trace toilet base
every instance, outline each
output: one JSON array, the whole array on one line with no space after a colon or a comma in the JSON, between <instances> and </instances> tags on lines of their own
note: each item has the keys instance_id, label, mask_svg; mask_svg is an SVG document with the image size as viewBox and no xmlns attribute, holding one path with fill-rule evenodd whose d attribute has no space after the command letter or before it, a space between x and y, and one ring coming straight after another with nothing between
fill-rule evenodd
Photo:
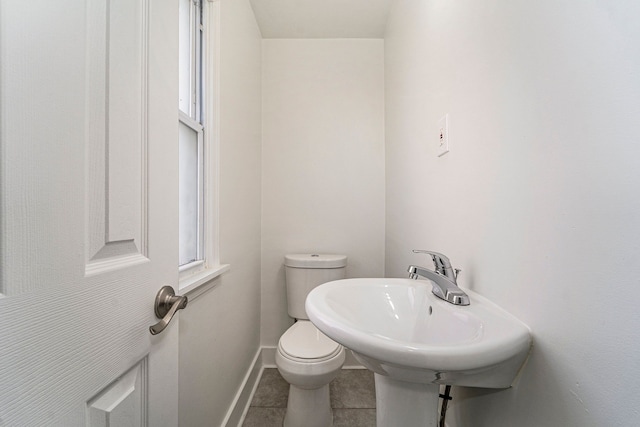
<instances>
[{"instance_id":1,"label":"toilet base","mask_svg":"<svg viewBox=\"0 0 640 427\"><path fill-rule=\"evenodd\" d=\"M288 402L284 422L284 427L333 427L333 415L330 402L330 395L329 386L328 384L316 389L303 389L290 384Z\"/></svg>"}]
</instances>

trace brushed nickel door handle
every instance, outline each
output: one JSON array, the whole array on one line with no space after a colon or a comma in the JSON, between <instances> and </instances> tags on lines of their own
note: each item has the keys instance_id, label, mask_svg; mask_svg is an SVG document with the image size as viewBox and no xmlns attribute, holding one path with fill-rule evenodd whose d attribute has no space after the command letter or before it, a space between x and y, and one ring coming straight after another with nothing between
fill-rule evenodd
<instances>
[{"instance_id":1,"label":"brushed nickel door handle","mask_svg":"<svg viewBox=\"0 0 640 427\"><path fill-rule=\"evenodd\" d=\"M183 309L187 306L188 300L186 296L176 296L174 289L170 286L163 286L158 293L155 300L154 309L156 316L161 319L159 322L149 327L149 330L152 335L158 334L164 330L172 319L177 310Z\"/></svg>"}]
</instances>

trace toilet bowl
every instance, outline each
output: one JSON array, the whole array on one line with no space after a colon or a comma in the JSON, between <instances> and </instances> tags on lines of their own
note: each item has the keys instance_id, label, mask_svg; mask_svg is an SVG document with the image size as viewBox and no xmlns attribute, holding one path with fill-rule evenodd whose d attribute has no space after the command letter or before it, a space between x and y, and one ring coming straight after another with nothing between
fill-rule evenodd
<instances>
[{"instance_id":1,"label":"toilet bowl","mask_svg":"<svg viewBox=\"0 0 640 427\"><path fill-rule=\"evenodd\" d=\"M308 320L300 320L285 332L279 342L276 354L276 364L281 375L290 385L289 399L284 423L284 427L327 427L333 425L333 417L330 402L329 384L339 372L345 360L345 351L343 347L325 336Z\"/></svg>"},{"instance_id":2,"label":"toilet bowl","mask_svg":"<svg viewBox=\"0 0 640 427\"><path fill-rule=\"evenodd\" d=\"M339 372L345 360L345 349L339 344L327 337L309 321L304 308L304 303L309 292L318 285L329 281L341 279L345 277L346 256L338 255L298 254L285 256L285 264L288 312L297 321L280 337L276 354L276 365L281 375L290 385L289 395L284 423L284 427L329 427L333 425L333 415L331 410L329 384Z\"/></svg>"}]
</instances>

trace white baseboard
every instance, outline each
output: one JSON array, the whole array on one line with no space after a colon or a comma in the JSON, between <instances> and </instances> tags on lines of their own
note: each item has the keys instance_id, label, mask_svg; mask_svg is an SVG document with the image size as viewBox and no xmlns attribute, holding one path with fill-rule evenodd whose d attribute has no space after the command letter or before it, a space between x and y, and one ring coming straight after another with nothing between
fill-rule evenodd
<instances>
[{"instance_id":1,"label":"white baseboard","mask_svg":"<svg viewBox=\"0 0 640 427\"><path fill-rule=\"evenodd\" d=\"M262 354L262 363L264 368L276 368L275 360L276 348L277 347L268 347L264 346L261 348Z\"/></svg>"},{"instance_id":2,"label":"white baseboard","mask_svg":"<svg viewBox=\"0 0 640 427\"><path fill-rule=\"evenodd\" d=\"M265 347L259 348L249 368L241 386L234 399L232 405L228 411L223 424L226 427L241 427L248 411L254 394L260 379L265 368L276 368L275 359L276 347ZM345 363L342 369L365 369L355 358L350 350L347 350Z\"/></svg>"},{"instance_id":3,"label":"white baseboard","mask_svg":"<svg viewBox=\"0 0 640 427\"><path fill-rule=\"evenodd\" d=\"M356 359L351 350L347 349L346 350L346 359L344 365L343 364L343 369L367 369Z\"/></svg>"},{"instance_id":4,"label":"white baseboard","mask_svg":"<svg viewBox=\"0 0 640 427\"><path fill-rule=\"evenodd\" d=\"M263 349L258 349L248 370L244 378L243 382L236 395L231 406L228 411L222 425L228 427L236 426L241 427L260 379L263 370L261 354Z\"/></svg>"}]
</instances>

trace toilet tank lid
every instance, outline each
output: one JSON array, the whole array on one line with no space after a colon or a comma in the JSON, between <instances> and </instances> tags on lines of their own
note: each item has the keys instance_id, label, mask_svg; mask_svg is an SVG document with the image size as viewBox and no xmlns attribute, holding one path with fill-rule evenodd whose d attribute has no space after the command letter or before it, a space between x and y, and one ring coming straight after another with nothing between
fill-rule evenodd
<instances>
[{"instance_id":1,"label":"toilet tank lid","mask_svg":"<svg viewBox=\"0 0 640 427\"><path fill-rule=\"evenodd\" d=\"M285 256L285 266L297 268L338 268L345 267L347 263L347 258L345 255L327 254L291 254Z\"/></svg>"}]
</instances>

